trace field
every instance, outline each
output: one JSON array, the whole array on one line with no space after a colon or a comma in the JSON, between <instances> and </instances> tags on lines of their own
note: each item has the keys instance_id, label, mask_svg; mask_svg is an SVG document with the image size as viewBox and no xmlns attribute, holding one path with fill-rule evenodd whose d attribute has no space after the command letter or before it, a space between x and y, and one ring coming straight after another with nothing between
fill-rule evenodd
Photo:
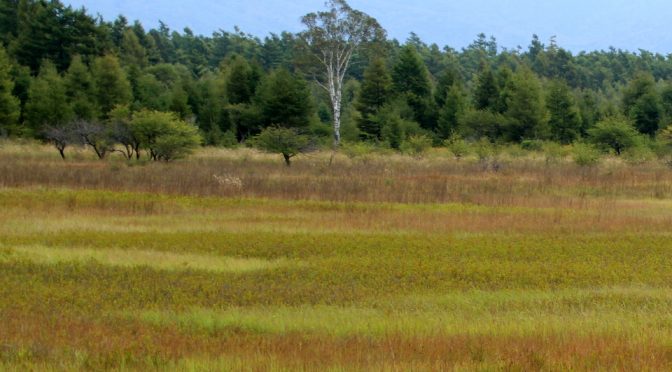
<instances>
[{"instance_id":1,"label":"field","mask_svg":"<svg viewBox=\"0 0 672 372\"><path fill-rule=\"evenodd\" d=\"M299 158L291 168L284 167L279 158L246 150L203 150L188 160L167 164L129 164L116 160L101 162L79 152L63 163L52 149L29 144L1 143L0 148L0 370L167 370L190 371L233 370L326 370L330 371L373 370L671 370L672 360L672 168L654 161L635 165L609 158L596 167L579 167L566 158L550 161L540 154L501 158L495 171L475 159L455 160L437 150L421 159L392 155L349 158L341 155L328 167L329 153Z\"/></svg>"}]
</instances>

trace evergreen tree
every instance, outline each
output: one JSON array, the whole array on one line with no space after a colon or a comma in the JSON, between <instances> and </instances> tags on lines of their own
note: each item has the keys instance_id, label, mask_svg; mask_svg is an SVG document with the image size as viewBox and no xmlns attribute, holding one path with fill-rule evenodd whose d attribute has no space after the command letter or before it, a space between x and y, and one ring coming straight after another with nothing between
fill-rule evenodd
<instances>
[{"instance_id":1,"label":"evergreen tree","mask_svg":"<svg viewBox=\"0 0 672 372\"><path fill-rule=\"evenodd\" d=\"M50 126L57 127L65 124L72 119L73 115L71 108L67 101L66 88L64 80L58 73L54 64L49 61L45 61L40 69L39 75L34 80L29 90L29 96L25 111L25 116L29 128L35 136L42 136L45 129Z\"/></svg>"},{"instance_id":2,"label":"evergreen tree","mask_svg":"<svg viewBox=\"0 0 672 372\"><path fill-rule=\"evenodd\" d=\"M141 69L147 66L148 62L147 54L145 48L142 46L138 37L132 29L129 28L124 31L120 46L121 54L121 61L124 66L134 66Z\"/></svg>"},{"instance_id":3,"label":"evergreen tree","mask_svg":"<svg viewBox=\"0 0 672 372\"><path fill-rule=\"evenodd\" d=\"M546 103L549 114L549 125L553 139L564 144L570 144L581 136L581 128L582 124L578 109L572 96L568 85L563 81L556 81L550 82Z\"/></svg>"},{"instance_id":4,"label":"evergreen tree","mask_svg":"<svg viewBox=\"0 0 672 372\"><path fill-rule=\"evenodd\" d=\"M243 57L235 56L231 60L228 72L228 76L226 86L226 90L229 103L234 104L246 104L250 103L254 95L261 76L260 72L255 68L253 68Z\"/></svg>"},{"instance_id":5,"label":"evergreen tree","mask_svg":"<svg viewBox=\"0 0 672 372\"><path fill-rule=\"evenodd\" d=\"M464 94L459 84L456 83L451 87L446 96L443 107L440 109L437 128L437 133L440 139L448 139L457 131L460 119L466 109Z\"/></svg>"},{"instance_id":6,"label":"evergreen tree","mask_svg":"<svg viewBox=\"0 0 672 372\"><path fill-rule=\"evenodd\" d=\"M93 64L92 71L94 82L96 89L96 97L103 116L107 118L107 115L115 106L129 104L132 99L131 85L127 79L126 75L120 66L117 58L111 54L105 56L96 58Z\"/></svg>"},{"instance_id":7,"label":"evergreen tree","mask_svg":"<svg viewBox=\"0 0 672 372\"><path fill-rule=\"evenodd\" d=\"M392 80L382 59L374 59L365 71L364 76L355 104L356 109L360 112L360 117L357 124L365 138L374 139L381 139L381 129L379 123L375 118L380 109L391 99Z\"/></svg>"},{"instance_id":8,"label":"evergreen tree","mask_svg":"<svg viewBox=\"0 0 672 372\"><path fill-rule=\"evenodd\" d=\"M15 131L17 123L19 118L20 112L19 100L13 96L14 83L11 78L11 67L8 56L0 43L0 135L5 135Z\"/></svg>"},{"instance_id":9,"label":"evergreen tree","mask_svg":"<svg viewBox=\"0 0 672 372\"><path fill-rule=\"evenodd\" d=\"M96 91L91 74L88 68L82 61L81 57L75 56L65 76L65 84L67 96L75 117L80 119L91 120L99 117L99 112L95 98Z\"/></svg>"},{"instance_id":10,"label":"evergreen tree","mask_svg":"<svg viewBox=\"0 0 672 372\"><path fill-rule=\"evenodd\" d=\"M446 98L449 92L453 87L459 80L457 72L452 69L446 69L440 76L438 80L434 94L435 94L435 98L436 106L440 108L444 106Z\"/></svg>"},{"instance_id":11,"label":"evergreen tree","mask_svg":"<svg viewBox=\"0 0 672 372\"><path fill-rule=\"evenodd\" d=\"M659 97L655 91L651 91L641 96L631 108L629 113L632 120L634 120L636 127L640 133L647 134L653 136L659 130L662 113Z\"/></svg>"},{"instance_id":12,"label":"evergreen tree","mask_svg":"<svg viewBox=\"0 0 672 372\"><path fill-rule=\"evenodd\" d=\"M489 66L485 64L482 64L479 74L477 78L476 87L474 94L474 108L478 110L488 110L494 112L498 112L498 104L500 96L499 88L494 74Z\"/></svg>"},{"instance_id":13,"label":"evergreen tree","mask_svg":"<svg viewBox=\"0 0 672 372\"><path fill-rule=\"evenodd\" d=\"M654 77L650 74L639 74L628 84L623 93L623 103L624 113L633 120L636 128L643 134L654 135L659 128L662 112L659 96L656 89Z\"/></svg>"},{"instance_id":14,"label":"evergreen tree","mask_svg":"<svg viewBox=\"0 0 672 372\"><path fill-rule=\"evenodd\" d=\"M418 54L415 47L411 45L406 45L401 51L398 61L395 65L392 72L392 76L394 92L399 95L405 97L409 105L414 110L414 120L418 122L424 129L434 130L435 124L433 114L433 103L431 99L432 88L429 73L424 63Z\"/></svg>"},{"instance_id":15,"label":"evergreen tree","mask_svg":"<svg viewBox=\"0 0 672 372\"><path fill-rule=\"evenodd\" d=\"M185 120L191 116L192 114L191 108L188 101L189 97L187 93L183 87L179 84L175 84L172 91L171 96L171 100L169 110L177 114L181 120Z\"/></svg>"},{"instance_id":16,"label":"evergreen tree","mask_svg":"<svg viewBox=\"0 0 672 372\"><path fill-rule=\"evenodd\" d=\"M261 117L261 124L265 127L273 125L289 128L303 128L307 127L310 121L310 115L312 107L310 93L308 86L304 80L294 76L285 69L280 69L273 72L268 76L264 80L257 91L255 102L259 110Z\"/></svg>"},{"instance_id":17,"label":"evergreen tree","mask_svg":"<svg viewBox=\"0 0 672 372\"><path fill-rule=\"evenodd\" d=\"M513 78L507 88L507 110L505 115L510 121L507 135L510 140L518 142L527 139L546 139L549 135L547 116L547 112L545 107L540 84L537 78L529 69L524 68L514 74Z\"/></svg>"}]
</instances>

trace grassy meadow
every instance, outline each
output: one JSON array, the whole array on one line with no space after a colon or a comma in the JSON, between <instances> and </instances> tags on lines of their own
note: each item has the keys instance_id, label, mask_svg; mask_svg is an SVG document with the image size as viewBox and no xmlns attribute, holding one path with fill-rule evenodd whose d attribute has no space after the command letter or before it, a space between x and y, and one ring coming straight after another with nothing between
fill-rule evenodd
<instances>
[{"instance_id":1,"label":"grassy meadow","mask_svg":"<svg viewBox=\"0 0 672 372\"><path fill-rule=\"evenodd\" d=\"M84 370L271 371L542 370L672 370L672 168L658 161L631 163L610 157L593 167L580 167L567 158L549 159L541 153L503 154L494 168L473 157L457 160L437 149L419 159L396 155L338 156L330 167L328 152L301 157L288 169L278 157L247 150L202 150L188 160L167 164L128 164L120 160L100 162L83 152L74 152L63 162L52 148L7 142L0 144L0 370Z\"/></svg>"}]
</instances>

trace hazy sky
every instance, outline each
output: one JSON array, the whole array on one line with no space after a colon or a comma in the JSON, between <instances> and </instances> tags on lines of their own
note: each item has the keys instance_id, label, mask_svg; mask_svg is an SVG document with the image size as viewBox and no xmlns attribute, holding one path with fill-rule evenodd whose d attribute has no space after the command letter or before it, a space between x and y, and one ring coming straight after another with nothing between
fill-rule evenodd
<instances>
[{"instance_id":1,"label":"hazy sky","mask_svg":"<svg viewBox=\"0 0 672 372\"><path fill-rule=\"evenodd\" d=\"M502 0L351 0L350 5L373 16L386 28L391 37L404 41L413 30L426 42L460 48L467 45L481 32L495 36L501 46L512 48L529 45L532 34L536 33L545 41L555 35L560 45L573 51L605 49L611 46L630 50L645 49L667 54L672 52L672 35L669 24L672 13L672 0ZM187 26L199 34L209 35L214 31L221 29L229 31L236 25L246 32L262 37L271 32L298 31L302 28L298 19L306 13L321 9L324 0L106 0L64 0L76 7L84 6L93 14L100 13L107 21L122 13L131 20L139 19L147 28L155 27L161 19L173 29L182 29Z\"/></svg>"}]
</instances>

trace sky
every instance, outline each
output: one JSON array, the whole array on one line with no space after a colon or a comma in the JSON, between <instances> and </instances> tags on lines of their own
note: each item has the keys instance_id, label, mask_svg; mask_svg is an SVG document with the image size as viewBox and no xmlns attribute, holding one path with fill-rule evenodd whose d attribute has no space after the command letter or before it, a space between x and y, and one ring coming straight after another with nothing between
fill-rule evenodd
<instances>
[{"instance_id":1,"label":"sky","mask_svg":"<svg viewBox=\"0 0 672 372\"><path fill-rule=\"evenodd\" d=\"M554 35L559 45L574 52L595 50L613 47L634 51L641 49L667 54L672 53L672 35L668 22L672 15L672 1L665 0L426 0L349 0L350 5L378 19L390 37L404 42L413 31L425 42L459 49L468 45L482 32L496 37L500 46L511 49L521 46L527 48L534 33L546 43ZM63 0L67 4L86 8L92 14L100 14L108 21L123 13L129 20L140 20L147 29L157 27L159 19L173 29L180 30L187 26L198 34L209 35L218 30L232 31L235 25L247 33L260 37L283 31L301 31L300 17L304 14L322 9L325 0Z\"/></svg>"}]
</instances>

